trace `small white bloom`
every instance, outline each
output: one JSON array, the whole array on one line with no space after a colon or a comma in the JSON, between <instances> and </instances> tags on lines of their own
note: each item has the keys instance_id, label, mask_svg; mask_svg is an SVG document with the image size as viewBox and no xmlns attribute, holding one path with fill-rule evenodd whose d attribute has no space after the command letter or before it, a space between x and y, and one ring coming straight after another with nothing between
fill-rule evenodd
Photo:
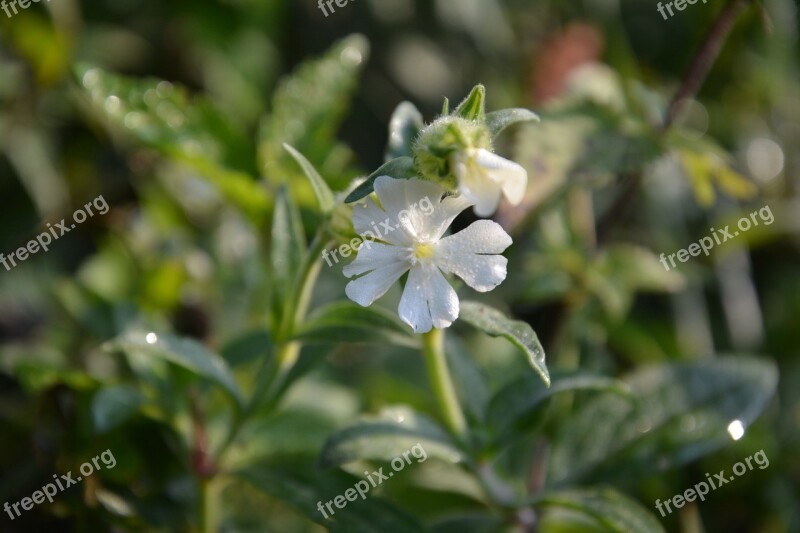
<instances>
[{"instance_id":1,"label":"small white bloom","mask_svg":"<svg viewBox=\"0 0 800 533\"><path fill-rule=\"evenodd\" d=\"M375 181L375 190L382 208L371 198L354 206L353 224L357 234L375 236L375 227L384 229L376 237L384 242L366 242L359 248L356 260L345 267L343 272L348 278L359 276L347 284L346 293L351 300L366 307L382 296L405 272L410 272L398 309L400 317L418 333L428 332L433 328L449 327L459 314L459 300L454 290L444 277L443 272L456 274L475 290L485 292L492 290L505 279L507 272L507 259L499 254L512 244L512 239L497 223L485 220L475 222L463 231L447 237L443 236L456 216L472 204L462 196L442 198L445 190L436 183L420 180L403 180L382 176ZM431 209L419 209L426 202Z\"/></svg>"},{"instance_id":2,"label":"small white bloom","mask_svg":"<svg viewBox=\"0 0 800 533\"><path fill-rule=\"evenodd\" d=\"M474 211L478 216L485 217L492 215L496 211L502 193L512 205L518 205L523 199L527 184L527 171L518 164L503 158L485 149L469 148L455 153L452 157L452 164L458 183L458 191L475 205Z\"/></svg>"}]
</instances>

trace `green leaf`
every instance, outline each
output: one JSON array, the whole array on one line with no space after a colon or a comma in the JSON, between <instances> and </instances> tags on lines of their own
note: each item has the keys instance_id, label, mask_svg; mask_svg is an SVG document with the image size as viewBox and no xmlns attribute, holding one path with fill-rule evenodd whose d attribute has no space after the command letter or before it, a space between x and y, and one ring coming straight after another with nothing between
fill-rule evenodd
<instances>
[{"instance_id":1,"label":"green leaf","mask_svg":"<svg viewBox=\"0 0 800 533\"><path fill-rule=\"evenodd\" d=\"M319 166L336 146L334 136L346 112L351 94L356 89L358 74L368 58L369 44L362 35L352 35L338 42L320 58L305 62L290 75L281 80L274 94L271 107L273 113L262 121L259 145L259 166L270 181L277 184L286 181L286 177L294 175L294 171L283 148L284 142L294 147Z\"/></svg>"},{"instance_id":2,"label":"green leaf","mask_svg":"<svg viewBox=\"0 0 800 533\"><path fill-rule=\"evenodd\" d=\"M342 474L334 476L317 474L309 477L301 477L296 474L261 466L255 466L235 472L234 476L242 480L275 499L286 502L301 513L335 533L421 533L428 531L416 518L387 502L367 492L364 499L357 495L355 501L348 501L344 510L331 506L335 514L326 520L318 509L319 503L325 504L355 485L360 479Z\"/></svg>"},{"instance_id":3,"label":"green leaf","mask_svg":"<svg viewBox=\"0 0 800 533\"><path fill-rule=\"evenodd\" d=\"M243 396L226 363L220 356L207 350L203 345L192 339L177 337L169 334L155 333L139 330L134 330L123 334L106 344L105 348L109 350L117 350L128 353L137 353L149 357L161 359L177 365L214 382L220 386L232 396L240 407L243 403Z\"/></svg>"},{"instance_id":4,"label":"green leaf","mask_svg":"<svg viewBox=\"0 0 800 533\"><path fill-rule=\"evenodd\" d=\"M418 109L411 102L403 102L397 106L392 115L389 126L389 134L387 154L387 160L391 160L400 157L412 155L412 149L414 141L424 125L422 115Z\"/></svg>"},{"instance_id":5,"label":"green leaf","mask_svg":"<svg viewBox=\"0 0 800 533\"><path fill-rule=\"evenodd\" d=\"M399 406L385 409L376 417L365 417L360 421L333 434L326 443L320 455L319 462L323 468L330 468L358 460L389 461L418 444L422 447L428 457L438 458L450 463L455 463L465 460L462 452L443 429L427 418L406 407Z\"/></svg>"},{"instance_id":6,"label":"green leaf","mask_svg":"<svg viewBox=\"0 0 800 533\"><path fill-rule=\"evenodd\" d=\"M317 197L321 211L327 214L333 209L335 200L332 192L326 183L311 163L298 151L288 144L283 144L284 149L288 151L301 167L307 178L308 178Z\"/></svg>"},{"instance_id":7,"label":"green leaf","mask_svg":"<svg viewBox=\"0 0 800 533\"><path fill-rule=\"evenodd\" d=\"M623 380L630 388L635 399L633 403L617 396L604 395L582 406L567 419L556 432L549 465L551 482L559 484L598 480L608 481L622 477L628 479L681 465L714 451L732 441L727 428L735 420L747 427L757 418L775 391L778 371L773 363L759 359L739 357L720 357L699 362L653 366L640 370Z\"/></svg>"},{"instance_id":8,"label":"green leaf","mask_svg":"<svg viewBox=\"0 0 800 533\"><path fill-rule=\"evenodd\" d=\"M550 384L549 373L545 363L545 354L543 348L531 326L524 322L510 319L501 312L486 305L475 302L463 301L460 307L460 318L477 328L494 337L504 337L526 354L532 367L537 371L548 387Z\"/></svg>"},{"instance_id":9,"label":"green leaf","mask_svg":"<svg viewBox=\"0 0 800 533\"><path fill-rule=\"evenodd\" d=\"M286 186L281 186L276 196L271 233L271 249L270 256L272 267L272 278L276 292L283 297L274 302L281 307L277 311L276 315L280 316L285 303L283 298L288 294L307 248L300 213L291 195Z\"/></svg>"},{"instance_id":10,"label":"green leaf","mask_svg":"<svg viewBox=\"0 0 800 533\"><path fill-rule=\"evenodd\" d=\"M95 430L99 433L104 433L122 424L133 416L145 401L144 396L136 389L130 386L122 385L117 385L104 388L97 392L92 400L91 407L92 418Z\"/></svg>"},{"instance_id":11,"label":"green leaf","mask_svg":"<svg viewBox=\"0 0 800 533\"><path fill-rule=\"evenodd\" d=\"M485 119L485 97L486 91L484 86L479 84L475 86L465 100L460 103L452 114L469 120L481 121Z\"/></svg>"},{"instance_id":12,"label":"green leaf","mask_svg":"<svg viewBox=\"0 0 800 533\"><path fill-rule=\"evenodd\" d=\"M397 319L395 315L375 307L365 308L348 301L341 301L326 306L313 313L296 333L295 338L308 343L356 343L391 344L419 349L419 340L411 334L409 327Z\"/></svg>"},{"instance_id":13,"label":"green leaf","mask_svg":"<svg viewBox=\"0 0 800 533\"><path fill-rule=\"evenodd\" d=\"M534 428L543 418L550 399L561 393L583 391L603 391L615 393L625 397L630 397L630 393L622 382L608 377L585 375L572 375L554 380L550 387L543 386L541 381L530 376L523 377L502 388L491 400L487 419L496 430L495 442L501 444L509 438L511 434L524 432Z\"/></svg>"},{"instance_id":14,"label":"green leaf","mask_svg":"<svg viewBox=\"0 0 800 533\"><path fill-rule=\"evenodd\" d=\"M490 131L493 138L497 137L500 133L508 127L518 123L530 122L531 121L540 122L540 117L528 109L520 108L511 108L502 110L491 112L486 115L486 123Z\"/></svg>"},{"instance_id":15,"label":"green leaf","mask_svg":"<svg viewBox=\"0 0 800 533\"><path fill-rule=\"evenodd\" d=\"M411 157L404 156L389 161L370 174L366 180L347 196L344 203L351 203L359 200L372 193L374 189L374 182L378 177L386 175L396 179L409 179L415 177L417 173L414 161Z\"/></svg>"},{"instance_id":16,"label":"green leaf","mask_svg":"<svg viewBox=\"0 0 800 533\"><path fill-rule=\"evenodd\" d=\"M605 530L620 533L657 533L665 531L657 518L639 503L613 489L607 488L599 489L586 489L563 491L547 493L537 499L536 504L541 507L553 507L574 511L591 519ZM551 526L556 524L546 516L542 521Z\"/></svg>"},{"instance_id":17,"label":"green leaf","mask_svg":"<svg viewBox=\"0 0 800 533\"><path fill-rule=\"evenodd\" d=\"M256 359L268 359L272 357L273 353L273 341L268 331L264 328L261 328L248 331L230 340L223 345L220 351L221 355L232 368L245 364Z\"/></svg>"},{"instance_id":18,"label":"green leaf","mask_svg":"<svg viewBox=\"0 0 800 533\"><path fill-rule=\"evenodd\" d=\"M268 209L267 191L248 174L255 170L252 166L253 155L246 148L253 145L244 134L233 128L222 113L202 97L191 97L185 88L166 81L152 78L143 80L110 74L99 68L84 67L75 70L92 106L114 126L131 135L141 143L156 150L165 157L190 167L214 185L225 198L255 219L260 219Z\"/></svg>"}]
</instances>

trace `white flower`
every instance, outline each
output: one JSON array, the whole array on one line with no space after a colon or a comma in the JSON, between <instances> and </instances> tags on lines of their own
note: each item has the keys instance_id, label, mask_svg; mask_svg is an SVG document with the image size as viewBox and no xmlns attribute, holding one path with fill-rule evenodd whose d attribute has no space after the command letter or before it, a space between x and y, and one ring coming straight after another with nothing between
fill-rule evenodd
<instances>
[{"instance_id":1,"label":"white flower","mask_svg":"<svg viewBox=\"0 0 800 533\"><path fill-rule=\"evenodd\" d=\"M348 278L359 276L347 284L346 293L351 300L366 307L382 296L405 273L410 271L398 309L400 318L419 333L450 326L459 315L459 300L454 290L444 277L443 272L456 274L475 290L485 292L492 290L505 279L507 272L507 259L499 254L512 244L512 239L497 223L484 220L475 222L462 232L442 238L456 216L472 204L462 196L442 198L445 190L436 183L414 179L403 180L382 176L375 181L375 189L382 208L371 198L354 206L353 222L356 232L363 236L373 234L379 223L386 230L377 236L384 242L365 241L358 251L357 259L343 269ZM417 206L427 203L430 209L420 210Z\"/></svg>"},{"instance_id":2,"label":"white flower","mask_svg":"<svg viewBox=\"0 0 800 533\"><path fill-rule=\"evenodd\" d=\"M468 148L454 154L451 161L458 184L458 189L460 193L475 205L474 211L478 216L485 217L492 215L496 211L502 193L512 205L518 205L523 199L527 184L527 171L518 164L503 158L485 149Z\"/></svg>"}]
</instances>

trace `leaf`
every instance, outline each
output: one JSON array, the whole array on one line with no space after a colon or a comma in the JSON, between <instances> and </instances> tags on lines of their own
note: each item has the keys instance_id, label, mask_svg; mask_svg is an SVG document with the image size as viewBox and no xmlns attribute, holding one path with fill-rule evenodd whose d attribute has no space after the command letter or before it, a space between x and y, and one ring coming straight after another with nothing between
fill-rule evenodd
<instances>
[{"instance_id":1,"label":"leaf","mask_svg":"<svg viewBox=\"0 0 800 533\"><path fill-rule=\"evenodd\" d=\"M583 489L546 493L535 501L538 507L555 507L575 511L592 519L605 530L621 533L656 533L665 531L657 518L640 504L617 491L609 488L600 489ZM553 522L546 517L542 520L549 525Z\"/></svg>"},{"instance_id":2,"label":"leaf","mask_svg":"<svg viewBox=\"0 0 800 533\"><path fill-rule=\"evenodd\" d=\"M600 253L586 272L586 284L603 305L606 311L615 319L622 319L629 311L637 292L675 292L685 287L685 280L682 274L676 270L666 270L655 254L645 248L626 244L618 244L607 248Z\"/></svg>"},{"instance_id":3,"label":"leaf","mask_svg":"<svg viewBox=\"0 0 800 533\"><path fill-rule=\"evenodd\" d=\"M332 210L335 202L333 193L314 167L301 153L288 144L283 144L284 149L288 151L301 167L306 176L309 180L318 200L321 211L326 214Z\"/></svg>"},{"instance_id":4,"label":"leaf","mask_svg":"<svg viewBox=\"0 0 800 533\"><path fill-rule=\"evenodd\" d=\"M411 102L403 102L397 106L393 113L389 125L389 132L388 145L386 157L390 160L406 156L410 157L412 154L413 143L417 136L424 126L422 114Z\"/></svg>"},{"instance_id":5,"label":"leaf","mask_svg":"<svg viewBox=\"0 0 800 533\"><path fill-rule=\"evenodd\" d=\"M453 112L453 115L469 120L482 121L485 119L485 97L486 91L484 86L480 84L474 87L470 93L458 106Z\"/></svg>"},{"instance_id":6,"label":"leaf","mask_svg":"<svg viewBox=\"0 0 800 533\"><path fill-rule=\"evenodd\" d=\"M561 393L583 391L602 391L611 392L628 398L630 394L625 385L617 380L608 377L587 375L571 375L559 379L555 379L550 387L544 387L540 381L529 376L523 377L502 388L492 399L490 403L487 419L496 430L495 442L501 444L514 433L521 433L534 428L542 419L550 399Z\"/></svg>"},{"instance_id":7,"label":"leaf","mask_svg":"<svg viewBox=\"0 0 800 533\"><path fill-rule=\"evenodd\" d=\"M438 458L450 463L456 463L464 460L464 455L443 429L427 418L406 407L399 406L385 409L376 417L366 417L358 422L335 433L327 441L320 455L319 463L322 468L330 468L358 460L389 461L418 444L422 447L428 457Z\"/></svg>"},{"instance_id":8,"label":"leaf","mask_svg":"<svg viewBox=\"0 0 800 533\"><path fill-rule=\"evenodd\" d=\"M342 474L333 477L316 475L307 480L295 474L261 466L255 466L235 472L234 476L242 480L275 499L286 502L301 513L335 533L384 533L388 531L395 533L423 533L428 530L411 515L389 503L367 492L363 500L357 493L355 501L347 501L345 509L340 509L332 504L333 515L326 519L318 509L319 503L324 504L340 495L344 496L346 490L352 488L360 479Z\"/></svg>"},{"instance_id":9,"label":"leaf","mask_svg":"<svg viewBox=\"0 0 800 533\"><path fill-rule=\"evenodd\" d=\"M486 122L493 138L497 137L500 133L508 127L518 123L529 122L540 122L540 117L528 109L520 108L511 108L492 112L486 114Z\"/></svg>"},{"instance_id":10,"label":"leaf","mask_svg":"<svg viewBox=\"0 0 800 533\"><path fill-rule=\"evenodd\" d=\"M351 302L341 301L326 306L320 309L307 319L295 336L296 339L309 343L317 342L328 343L340 343L344 342L357 343L391 344L419 349L419 340L411 334L411 330L392 314L375 307L365 308Z\"/></svg>"},{"instance_id":11,"label":"leaf","mask_svg":"<svg viewBox=\"0 0 800 533\"><path fill-rule=\"evenodd\" d=\"M496 337L504 337L526 354L532 367L537 371L547 386L551 385L549 373L545 363L545 354L542 346L531 326L524 322L510 319L499 311L484 304L468 301L463 301L460 306L460 318L491 336Z\"/></svg>"},{"instance_id":12,"label":"leaf","mask_svg":"<svg viewBox=\"0 0 800 533\"><path fill-rule=\"evenodd\" d=\"M276 315L280 316L285 304L284 298L289 292L301 263L306 246L305 236L299 211L286 186L281 186L276 196L271 233L271 245L270 258L272 266L272 278L275 290L283 297L274 302L282 308L276 310Z\"/></svg>"},{"instance_id":13,"label":"leaf","mask_svg":"<svg viewBox=\"0 0 800 533\"><path fill-rule=\"evenodd\" d=\"M92 418L95 430L99 433L104 433L120 425L133 416L145 401L144 396L136 389L130 386L122 385L117 385L104 388L97 392L92 400L91 407Z\"/></svg>"},{"instance_id":14,"label":"leaf","mask_svg":"<svg viewBox=\"0 0 800 533\"><path fill-rule=\"evenodd\" d=\"M254 171L252 165L253 155L246 150L251 144L244 134L234 129L221 112L205 99L190 96L184 87L162 80L150 78L142 80L111 74L101 69L83 66L75 70L81 84L94 108L115 126L131 135L141 143L156 150L165 157L190 167L214 185L226 199L256 219L264 215L268 205L267 191L247 173Z\"/></svg>"},{"instance_id":15,"label":"leaf","mask_svg":"<svg viewBox=\"0 0 800 533\"><path fill-rule=\"evenodd\" d=\"M218 355L207 350L203 345L192 339L178 337L168 334L148 332L139 330L132 330L105 344L105 350L117 350L128 353L132 352L151 357L162 359L186 369L219 385L235 399L239 408L243 403L243 398L238 386L224 360Z\"/></svg>"},{"instance_id":16,"label":"leaf","mask_svg":"<svg viewBox=\"0 0 800 533\"><path fill-rule=\"evenodd\" d=\"M630 388L635 399L632 403L616 396L604 395L583 406L561 425L554 439L549 469L552 482L560 484L601 479L607 481L622 477L628 479L681 465L707 454L731 441L727 429L732 421L738 420L746 427L756 419L774 393L777 381L777 369L773 363L759 359L739 357L719 357L699 362L652 366L640 370L623 380Z\"/></svg>"},{"instance_id":17,"label":"leaf","mask_svg":"<svg viewBox=\"0 0 800 533\"><path fill-rule=\"evenodd\" d=\"M230 340L221 347L220 354L232 368L242 365L259 358L268 359L273 356L273 341L268 330L259 328L248 331Z\"/></svg>"},{"instance_id":18,"label":"leaf","mask_svg":"<svg viewBox=\"0 0 800 533\"><path fill-rule=\"evenodd\" d=\"M346 112L350 96L357 86L357 77L369 55L369 44L362 35L352 35L338 42L320 58L305 62L292 73L281 80L274 94L271 107L272 113L262 121L258 154L260 168L272 183L281 183L294 173L283 147L284 143L291 145L319 166L336 146L334 135Z\"/></svg>"},{"instance_id":19,"label":"leaf","mask_svg":"<svg viewBox=\"0 0 800 533\"><path fill-rule=\"evenodd\" d=\"M371 174L370 174L366 180L347 196L344 203L351 203L359 200L372 193L374 189L374 182L378 177L386 175L396 179L409 179L415 177L417 173L414 161L411 157L399 157L384 164Z\"/></svg>"}]
</instances>

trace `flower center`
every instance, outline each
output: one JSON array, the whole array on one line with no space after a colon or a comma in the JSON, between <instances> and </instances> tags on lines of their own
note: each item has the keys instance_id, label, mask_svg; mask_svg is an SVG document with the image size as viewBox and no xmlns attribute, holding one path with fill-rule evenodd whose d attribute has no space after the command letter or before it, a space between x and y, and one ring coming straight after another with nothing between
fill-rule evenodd
<instances>
[{"instance_id":1,"label":"flower center","mask_svg":"<svg viewBox=\"0 0 800 533\"><path fill-rule=\"evenodd\" d=\"M430 259L434 254L435 250L433 244L427 243L420 243L415 246L414 255L417 260L423 260Z\"/></svg>"}]
</instances>

